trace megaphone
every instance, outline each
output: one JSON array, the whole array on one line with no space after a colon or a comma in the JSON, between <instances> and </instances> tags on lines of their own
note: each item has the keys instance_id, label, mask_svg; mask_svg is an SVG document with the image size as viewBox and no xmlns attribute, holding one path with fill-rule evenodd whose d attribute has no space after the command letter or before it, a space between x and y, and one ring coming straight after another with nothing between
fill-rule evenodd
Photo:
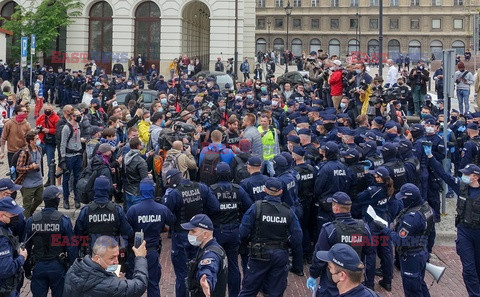
<instances>
[{"instance_id":1,"label":"megaphone","mask_svg":"<svg viewBox=\"0 0 480 297\"><path fill-rule=\"evenodd\" d=\"M427 262L426 265L426 271L428 271L433 277L438 284L443 275L446 269L446 267L437 266Z\"/></svg>"}]
</instances>

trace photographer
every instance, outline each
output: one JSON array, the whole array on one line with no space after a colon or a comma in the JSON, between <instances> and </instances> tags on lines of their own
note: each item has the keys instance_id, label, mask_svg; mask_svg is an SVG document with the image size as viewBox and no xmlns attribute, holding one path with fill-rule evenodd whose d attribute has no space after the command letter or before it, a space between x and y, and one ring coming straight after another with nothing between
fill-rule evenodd
<instances>
[{"instance_id":1,"label":"photographer","mask_svg":"<svg viewBox=\"0 0 480 297\"><path fill-rule=\"evenodd\" d=\"M341 61L337 60L335 60L334 62L333 60L333 65L330 69L333 73L330 75L328 83L330 84L330 93L332 100L334 109L339 109L339 105L342 98L343 90L343 70L341 66Z\"/></svg>"},{"instance_id":2,"label":"photographer","mask_svg":"<svg viewBox=\"0 0 480 297\"><path fill-rule=\"evenodd\" d=\"M51 164L52 160L54 159L55 153L56 142L55 137L56 129L56 125L60 118L55 112L52 105L47 102L44 106L44 112L36 121L36 127L41 143L40 147L42 148L43 153L47 153L47 164ZM49 169L47 185L54 181L50 181L50 166Z\"/></svg>"},{"instance_id":3,"label":"photographer","mask_svg":"<svg viewBox=\"0 0 480 297\"><path fill-rule=\"evenodd\" d=\"M409 79L411 83L414 107L414 115L420 115L420 109L422 105L423 107L425 95L427 94L427 83L429 79L429 72L426 70L423 62L419 60L418 66L412 69L409 75Z\"/></svg>"},{"instance_id":4,"label":"photographer","mask_svg":"<svg viewBox=\"0 0 480 297\"><path fill-rule=\"evenodd\" d=\"M356 75L348 82L353 83L355 88L354 88L353 92L355 95L355 102L358 115L359 114L366 114L366 110L368 106L367 96L369 100L371 93L367 94L368 85L372 83L373 79L366 71L366 67L364 63L360 62L355 65L355 71ZM367 102L367 105L364 103Z\"/></svg>"}]
</instances>

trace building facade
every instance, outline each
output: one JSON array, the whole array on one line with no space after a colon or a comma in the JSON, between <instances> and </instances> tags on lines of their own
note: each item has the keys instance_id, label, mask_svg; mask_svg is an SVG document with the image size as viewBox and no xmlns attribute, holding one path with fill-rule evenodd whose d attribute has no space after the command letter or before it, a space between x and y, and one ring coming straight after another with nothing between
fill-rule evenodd
<instances>
[{"instance_id":1,"label":"building facade","mask_svg":"<svg viewBox=\"0 0 480 297\"><path fill-rule=\"evenodd\" d=\"M147 66L154 64L158 65L162 73L168 73L169 62L183 54L199 57L204 69L214 64L218 57L227 58L234 57L235 47L235 1L221 0L168 0L150 1L128 0L81 0L84 4L81 17L74 17L74 23L62 31L57 41L57 46L49 53L38 53L46 65L63 64L70 69L82 69L85 61L92 58L100 66L110 72L113 63L120 61L127 70L127 58L141 56ZM237 0L238 5L237 44L238 56L240 60L244 57L253 57L255 48L255 2L251 0ZM0 1L0 11L2 16L7 18L13 13L15 5L30 6L29 1L21 0L20 2L8 1ZM19 38L13 37L8 42L19 42Z\"/></svg>"},{"instance_id":2,"label":"building facade","mask_svg":"<svg viewBox=\"0 0 480 297\"><path fill-rule=\"evenodd\" d=\"M443 49L455 49L461 56L467 48L473 48L473 26L474 16L480 6L480 0L383 0L383 49L384 57L396 58L399 54L408 55L414 60L418 58L429 60L434 55L437 60L441 58ZM297 56L321 49L331 55L336 54L344 60L347 54L355 52L361 55L375 56L379 49L379 0L290 0L290 4L293 8L289 20L288 48ZM256 0L256 52L272 49L280 52L286 49L287 29L287 18L285 8L288 0Z\"/></svg>"}]
</instances>

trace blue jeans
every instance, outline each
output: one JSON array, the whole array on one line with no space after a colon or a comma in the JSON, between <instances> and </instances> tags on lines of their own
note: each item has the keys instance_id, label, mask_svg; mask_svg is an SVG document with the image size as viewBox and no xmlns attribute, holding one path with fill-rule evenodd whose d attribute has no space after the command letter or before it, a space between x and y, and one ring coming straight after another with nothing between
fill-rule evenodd
<instances>
[{"instance_id":1,"label":"blue jeans","mask_svg":"<svg viewBox=\"0 0 480 297\"><path fill-rule=\"evenodd\" d=\"M457 89L457 96L459 103L459 108L460 114L464 114L464 111L466 114L469 110L469 100L470 90L466 89Z\"/></svg>"},{"instance_id":2,"label":"blue jeans","mask_svg":"<svg viewBox=\"0 0 480 297\"><path fill-rule=\"evenodd\" d=\"M140 201L140 197L126 193L125 194L125 212L132 206Z\"/></svg>"},{"instance_id":3,"label":"blue jeans","mask_svg":"<svg viewBox=\"0 0 480 297\"><path fill-rule=\"evenodd\" d=\"M52 173L50 170L50 164L51 164L53 159L54 159L55 154L55 150L56 146L51 144L47 144L41 143L42 153L47 155L48 173L48 179L51 183L52 185L56 184L50 179Z\"/></svg>"},{"instance_id":4,"label":"blue jeans","mask_svg":"<svg viewBox=\"0 0 480 297\"><path fill-rule=\"evenodd\" d=\"M260 173L261 171L262 175L266 167L268 175L271 177L273 177L275 173L274 167L272 162L268 160L264 160L263 164L262 162L262 167Z\"/></svg>"},{"instance_id":5,"label":"blue jeans","mask_svg":"<svg viewBox=\"0 0 480 297\"><path fill-rule=\"evenodd\" d=\"M72 171L73 173L73 178L74 178L73 182L74 200L79 201L76 189L75 189L80 175L82 171L82 155L77 155L72 157L67 157L65 158L67 170L63 174L62 186L63 188L64 201L68 201L70 191L69 186L69 182Z\"/></svg>"}]
</instances>

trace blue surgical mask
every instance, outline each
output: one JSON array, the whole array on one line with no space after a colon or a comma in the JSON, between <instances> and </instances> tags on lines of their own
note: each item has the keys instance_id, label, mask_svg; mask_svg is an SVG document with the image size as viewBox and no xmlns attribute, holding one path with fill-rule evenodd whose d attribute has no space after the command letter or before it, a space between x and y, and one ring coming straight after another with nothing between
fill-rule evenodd
<instances>
[{"instance_id":1,"label":"blue surgical mask","mask_svg":"<svg viewBox=\"0 0 480 297\"><path fill-rule=\"evenodd\" d=\"M164 105L168 104L167 103L167 98L162 98L161 100L161 104Z\"/></svg>"},{"instance_id":2,"label":"blue surgical mask","mask_svg":"<svg viewBox=\"0 0 480 297\"><path fill-rule=\"evenodd\" d=\"M470 177L466 175L462 175L461 180L463 183L470 184Z\"/></svg>"},{"instance_id":3,"label":"blue surgical mask","mask_svg":"<svg viewBox=\"0 0 480 297\"><path fill-rule=\"evenodd\" d=\"M247 99L252 99L252 95L247 95Z\"/></svg>"},{"instance_id":4,"label":"blue surgical mask","mask_svg":"<svg viewBox=\"0 0 480 297\"><path fill-rule=\"evenodd\" d=\"M193 93L194 92L193 88L189 88L189 91Z\"/></svg>"},{"instance_id":5,"label":"blue surgical mask","mask_svg":"<svg viewBox=\"0 0 480 297\"><path fill-rule=\"evenodd\" d=\"M360 74L361 72L361 70L357 69L356 70L356 74Z\"/></svg>"},{"instance_id":6,"label":"blue surgical mask","mask_svg":"<svg viewBox=\"0 0 480 297\"><path fill-rule=\"evenodd\" d=\"M113 265L111 265L107 266L106 271L111 273L115 273L115 272L117 269L119 265L117 264Z\"/></svg>"},{"instance_id":7,"label":"blue surgical mask","mask_svg":"<svg viewBox=\"0 0 480 297\"><path fill-rule=\"evenodd\" d=\"M267 91L267 88L263 86L261 88L262 93L263 91Z\"/></svg>"},{"instance_id":8,"label":"blue surgical mask","mask_svg":"<svg viewBox=\"0 0 480 297\"><path fill-rule=\"evenodd\" d=\"M340 103L340 106L342 109L346 107L346 104L344 103Z\"/></svg>"}]
</instances>

